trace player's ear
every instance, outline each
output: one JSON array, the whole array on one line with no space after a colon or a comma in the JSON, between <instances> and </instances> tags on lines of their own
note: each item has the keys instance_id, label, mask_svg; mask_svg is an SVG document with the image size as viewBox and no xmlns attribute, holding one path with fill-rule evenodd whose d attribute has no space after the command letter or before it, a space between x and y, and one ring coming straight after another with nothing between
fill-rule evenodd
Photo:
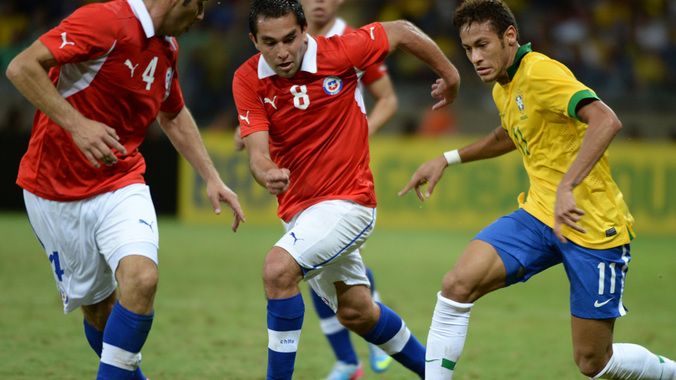
<instances>
[{"instance_id":1,"label":"player's ear","mask_svg":"<svg viewBox=\"0 0 676 380\"><path fill-rule=\"evenodd\" d=\"M514 26L510 25L505 31L503 35L503 37L505 41L510 46L514 46L517 42L517 32Z\"/></svg>"},{"instance_id":2,"label":"player's ear","mask_svg":"<svg viewBox=\"0 0 676 380\"><path fill-rule=\"evenodd\" d=\"M256 49L260 51L260 49L258 47L257 40L255 36L251 33L249 33L249 37L254 44L256 48Z\"/></svg>"}]
</instances>

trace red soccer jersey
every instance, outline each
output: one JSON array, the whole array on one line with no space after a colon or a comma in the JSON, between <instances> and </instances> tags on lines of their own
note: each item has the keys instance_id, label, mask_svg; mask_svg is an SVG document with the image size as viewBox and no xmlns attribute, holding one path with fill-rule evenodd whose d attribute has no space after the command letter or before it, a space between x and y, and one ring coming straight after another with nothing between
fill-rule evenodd
<instances>
[{"instance_id":1,"label":"red soccer jersey","mask_svg":"<svg viewBox=\"0 0 676 380\"><path fill-rule=\"evenodd\" d=\"M290 169L290 185L286 191L278 195L278 216L288 222L297 212L322 201L334 199L350 200L368 207L376 207L373 179L369 166L368 127L361 93L358 89L358 69L363 69L383 60L389 50L389 42L381 24L373 23L345 36L308 38L308 45L299 71L290 79L277 76L259 53L243 64L235 73L233 84L234 99L238 110L243 137L258 131L268 131L271 158L281 168Z\"/></svg>"},{"instance_id":2,"label":"red soccer jersey","mask_svg":"<svg viewBox=\"0 0 676 380\"><path fill-rule=\"evenodd\" d=\"M153 22L142 0L117 0L106 3L87 5L77 10L56 27L39 38L52 53L60 65L50 69L49 76L63 97L86 117L103 123L115 129L128 153L125 157L116 152L119 161L111 166L93 167L74 143L70 134L38 110L34 119L32 134L28 149L21 162L17 182L19 186L43 198L60 201L78 200L120 188L133 183L144 183L145 162L138 149L146 134L146 129L156 118L160 110L171 113L180 111L184 105L176 69L178 47L174 38L154 36Z\"/></svg>"},{"instance_id":3,"label":"red soccer jersey","mask_svg":"<svg viewBox=\"0 0 676 380\"><path fill-rule=\"evenodd\" d=\"M388 74L387 68L383 60L367 68L362 75L360 80L364 85L368 85ZM335 35L341 35L353 32L356 30L349 25L341 18L337 18L332 28L326 33L325 37L331 37Z\"/></svg>"}]
</instances>

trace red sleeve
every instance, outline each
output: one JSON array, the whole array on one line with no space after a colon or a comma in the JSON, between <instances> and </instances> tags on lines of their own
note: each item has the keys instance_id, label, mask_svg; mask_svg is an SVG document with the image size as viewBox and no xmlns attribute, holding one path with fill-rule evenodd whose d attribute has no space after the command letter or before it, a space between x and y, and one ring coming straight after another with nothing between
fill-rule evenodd
<instances>
[{"instance_id":1,"label":"red sleeve","mask_svg":"<svg viewBox=\"0 0 676 380\"><path fill-rule=\"evenodd\" d=\"M387 67L385 63L381 61L381 62L375 64L366 69L364 73L361 78L361 80L364 85L368 85L374 82L388 74Z\"/></svg>"},{"instance_id":2,"label":"red sleeve","mask_svg":"<svg viewBox=\"0 0 676 380\"><path fill-rule=\"evenodd\" d=\"M251 61L248 61L235 72L232 86L234 99L238 114L238 118L241 130L241 136L244 137L252 133L260 131L267 131L269 128L269 121L263 105L260 98L256 92L254 82L259 81L256 71L249 68ZM260 59L263 58L259 55Z\"/></svg>"},{"instance_id":3,"label":"red sleeve","mask_svg":"<svg viewBox=\"0 0 676 380\"><path fill-rule=\"evenodd\" d=\"M107 8L95 4L82 7L61 22L61 24L43 35L39 39L52 53L60 65L71 62L82 62L103 56L113 48L118 35L118 23L110 22L110 18L118 17Z\"/></svg>"},{"instance_id":4,"label":"red sleeve","mask_svg":"<svg viewBox=\"0 0 676 380\"><path fill-rule=\"evenodd\" d=\"M175 38L172 37L172 43L175 47L173 65L173 74L170 78L168 74L164 81L172 80L169 87L165 82L165 88L170 88L166 94L160 109L162 112L171 113L175 113L181 110L185 105L184 99L182 93L179 82L179 77L177 67L178 55L179 51L178 44Z\"/></svg>"},{"instance_id":5,"label":"red sleeve","mask_svg":"<svg viewBox=\"0 0 676 380\"><path fill-rule=\"evenodd\" d=\"M384 60L389 52L389 41L382 25L376 22L364 26L351 33L341 36L340 41L343 50L353 66L363 70Z\"/></svg>"}]
</instances>

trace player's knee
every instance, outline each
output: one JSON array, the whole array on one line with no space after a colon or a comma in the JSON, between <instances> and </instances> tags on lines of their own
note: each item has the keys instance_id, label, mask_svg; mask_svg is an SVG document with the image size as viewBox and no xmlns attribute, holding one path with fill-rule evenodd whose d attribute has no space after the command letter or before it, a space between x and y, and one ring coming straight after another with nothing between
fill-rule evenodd
<instances>
[{"instance_id":1,"label":"player's knee","mask_svg":"<svg viewBox=\"0 0 676 380\"><path fill-rule=\"evenodd\" d=\"M135 290L137 293L143 297L150 298L154 297L156 292L159 278L158 271L156 270L147 270L138 272L128 280L130 288Z\"/></svg>"},{"instance_id":2,"label":"player's knee","mask_svg":"<svg viewBox=\"0 0 676 380\"><path fill-rule=\"evenodd\" d=\"M287 259L279 259L279 257L274 257L268 256L265 261L263 271L263 280L266 290L270 290L275 289L280 290L292 288L296 287L298 282L302 279L302 274L298 265L295 261L292 262Z\"/></svg>"},{"instance_id":3,"label":"player's knee","mask_svg":"<svg viewBox=\"0 0 676 380\"><path fill-rule=\"evenodd\" d=\"M575 352L575 361L581 373L586 376L592 378L601 372L605 367L607 363L609 358L604 355L600 355L595 353Z\"/></svg>"},{"instance_id":4,"label":"player's knee","mask_svg":"<svg viewBox=\"0 0 676 380\"><path fill-rule=\"evenodd\" d=\"M376 315L368 309L349 306L341 306L336 313L336 315L340 323L348 329L363 335L377 322L377 315Z\"/></svg>"},{"instance_id":5,"label":"player's knee","mask_svg":"<svg viewBox=\"0 0 676 380\"><path fill-rule=\"evenodd\" d=\"M442 296L453 300L457 302L466 303L472 302L479 298L476 286L466 279L461 276L457 271L452 270L444 276L442 283Z\"/></svg>"}]
</instances>

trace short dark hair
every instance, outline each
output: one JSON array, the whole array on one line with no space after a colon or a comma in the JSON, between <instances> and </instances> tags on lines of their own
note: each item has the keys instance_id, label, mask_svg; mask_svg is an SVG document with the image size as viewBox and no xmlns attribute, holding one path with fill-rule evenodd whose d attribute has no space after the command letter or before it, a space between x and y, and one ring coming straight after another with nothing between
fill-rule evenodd
<instances>
[{"instance_id":1,"label":"short dark hair","mask_svg":"<svg viewBox=\"0 0 676 380\"><path fill-rule=\"evenodd\" d=\"M507 5L501 0L465 0L457 9L453 21L453 25L455 29L459 30L465 25L469 25L476 22L481 24L488 21L498 36L502 36L509 26L513 26L516 31L518 40L519 32L517 23L513 14Z\"/></svg>"},{"instance_id":2,"label":"short dark hair","mask_svg":"<svg viewBox=\"0 0 676 380\"><path fill-rule=\"evenodd\" d=\"M307 21L302 6L298 0L252 0L250 4L249 23L249 30L256 40L258 30L257 25L259 18L280 18L285 16L290 13L294 14L298 25L303 29L307 26Z\"/></svg>"}]
</instances>

